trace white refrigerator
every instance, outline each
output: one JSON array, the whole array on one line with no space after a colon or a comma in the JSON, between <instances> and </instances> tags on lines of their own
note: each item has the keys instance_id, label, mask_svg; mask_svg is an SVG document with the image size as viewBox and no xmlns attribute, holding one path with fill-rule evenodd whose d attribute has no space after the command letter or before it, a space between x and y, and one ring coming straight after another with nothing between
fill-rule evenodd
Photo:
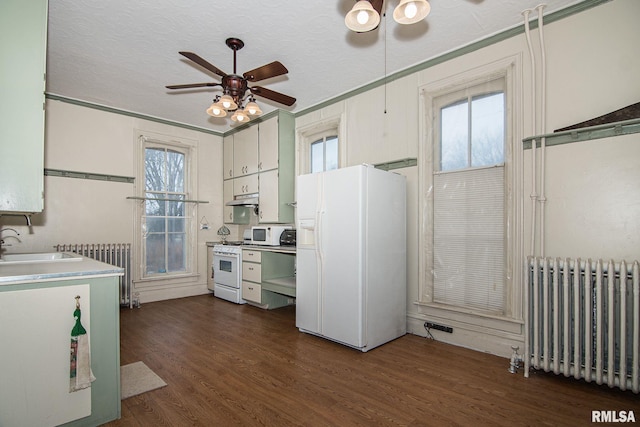
<instances>
[{"instance_id":1,"label":"white refrigerator","mask_svg":"<svg viewBox=\"0 0 640 427\"><path fill-rule=\"evenodd\" d=\"M297 233L296 323L300 331L320 336L338 342L365 352L405 334L406 330L406 187L405 176L377 169L369 165L360 165L326 172L298 176L296 185L297 201L296 219Z\"/></svg>"}]
</instances>

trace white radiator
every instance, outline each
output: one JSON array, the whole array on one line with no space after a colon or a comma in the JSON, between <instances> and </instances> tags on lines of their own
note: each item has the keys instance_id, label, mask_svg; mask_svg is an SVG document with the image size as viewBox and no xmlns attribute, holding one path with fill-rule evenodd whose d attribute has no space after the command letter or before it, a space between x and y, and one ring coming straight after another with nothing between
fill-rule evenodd
<instances>
[{"instance_id":1,"label":"white radiator","mask_svg":"<svg viewBox=\"0 0 640 427\"><path fill-rule=\"evenodd\" d=\"M125 306L133 307L132 294L131 268L130 264L131 260L131 243L93 243L91 244L58 244L53 247L59 252L72 252L99 261L119 267L124 268L124 275L120 277L120 305Z\"/></svg>"},{"instance_id":2,"label":"white radiator","mask_svg":"<svg viewBox=\"0 0 640 427\"><path fill-rule=\"evenodd\" d=\"M535 258L529 257L526 264L525 285L528 290L527 331L528 337L525 342L525 375L533 368L595 382L639 393L640 369L639 351L640 343L640 274L638 261L629 264L624 261L618 262L587 261L567 259Z\"/></svg>"}]
</instances>

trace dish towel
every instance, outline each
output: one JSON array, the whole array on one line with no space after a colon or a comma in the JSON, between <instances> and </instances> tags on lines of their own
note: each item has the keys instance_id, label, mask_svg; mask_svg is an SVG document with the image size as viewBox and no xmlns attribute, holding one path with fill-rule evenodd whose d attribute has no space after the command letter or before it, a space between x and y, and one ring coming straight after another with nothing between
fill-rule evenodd
<instances>
[{"instance_id":1,"label":"dish towel","mask_svg":"<svg viewBox=\"0 0 640 427\"><path fill-rule=\"evenodd\" d=\"M81 323L81 313L79 301L80 297L76 296L76 308L73 314L76 320L76 322L71 332L70 367L70 392L74 392L80 390L90 387L92 382L96 379L91 370L89 339L85 329Z\"/></svg>"}]
</instances>

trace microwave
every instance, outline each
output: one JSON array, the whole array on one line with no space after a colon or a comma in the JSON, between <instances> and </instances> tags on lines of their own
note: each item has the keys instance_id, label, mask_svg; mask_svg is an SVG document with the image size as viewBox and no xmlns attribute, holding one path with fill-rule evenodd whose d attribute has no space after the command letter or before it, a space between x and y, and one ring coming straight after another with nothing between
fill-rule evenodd
<instances>
[{"instance_id":1,"label":"microwave","mask_svg":"<svg viewBox=\"0 0 640 427\"><path fill-rule=\"evenodd\" d=\"M251 229L251 243L255 245L278 246L280 245L280 237L283 231L292 229L292 226L268 225L262 226L253 226Z\"/></svg>"}]
</instances>

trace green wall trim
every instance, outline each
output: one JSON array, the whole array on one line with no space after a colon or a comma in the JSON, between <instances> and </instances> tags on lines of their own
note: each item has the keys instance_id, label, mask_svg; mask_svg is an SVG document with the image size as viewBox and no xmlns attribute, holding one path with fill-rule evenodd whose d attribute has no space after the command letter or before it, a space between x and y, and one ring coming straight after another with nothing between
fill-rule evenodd
<instances>
[{"instance_id":1,"label":"green wall trim","mask_svg":"<svg viewBox=\"0 0 640 427\"><path fill-rule=\"evenodd\" d=\"M150 121L173 126L215 135L219 136L223 136L223 133L204 128L164 119L139 113L134 112L85 101L49 93L45 93L45 98L52 100L59 101L83 107L90 108L102 111L126 116Z\"/></svg>"},{"instance_id":2,"label":"green wall trim","mask_svg":"<svg viewBox=\"0 0 640 427\"><path fill-rule=\"evenodd\" d=\"M640 133L640 119L629 120L571 130L542 135L533 136L523 139L523 149L532 149L532 141L536 140L536 145L539 145L541 139L544 138L546 146L550 146L576 142L605 138L631 134Z\"/></svg>"},{"instance_id":3,"label":"green wall trim","mask_svg":"<svg viewBox=\"0 0 640 427\"><path fill-rule=\"evenodd\" d=\"M294 113L296 117L302 116L365 92L388 83L434 66L465 55L483 48L524 33L524 23L497 34L462 47L458 49L397 72L386 77L345 93L339 96ZM613 0L586 0L582 2L550 14L544 16L544 25L555 22L599 5L612 1ZM538 27L538 19L530 21L529 25L532 30Z\"/></svg>"},{"instance_id":4,"label":"green wall trim","mask_svg":"<svg viewBox=\"0 0 640 427\"><path fill-rule=\"evenodd\" d=\"M406 159L397 160L383 163L375 164L374 167L380 169L387 171L397 169L409 167L417 166L417 158L404 158Z\"/></svg>"},{"instance_id":5,"label":"green wall trim","mask_svg":"<svg viewBox=\"0 0 640 427\"><path fill-rule=\"evenodd\" d=\"M68 178L87 179L105 181L127 183L134 183L135 179L134 177L119 176L85 172L70 171L64 170L52 169L44 168L44 175L47 176L63 177Z\"/></svg>"}]
</instances>

